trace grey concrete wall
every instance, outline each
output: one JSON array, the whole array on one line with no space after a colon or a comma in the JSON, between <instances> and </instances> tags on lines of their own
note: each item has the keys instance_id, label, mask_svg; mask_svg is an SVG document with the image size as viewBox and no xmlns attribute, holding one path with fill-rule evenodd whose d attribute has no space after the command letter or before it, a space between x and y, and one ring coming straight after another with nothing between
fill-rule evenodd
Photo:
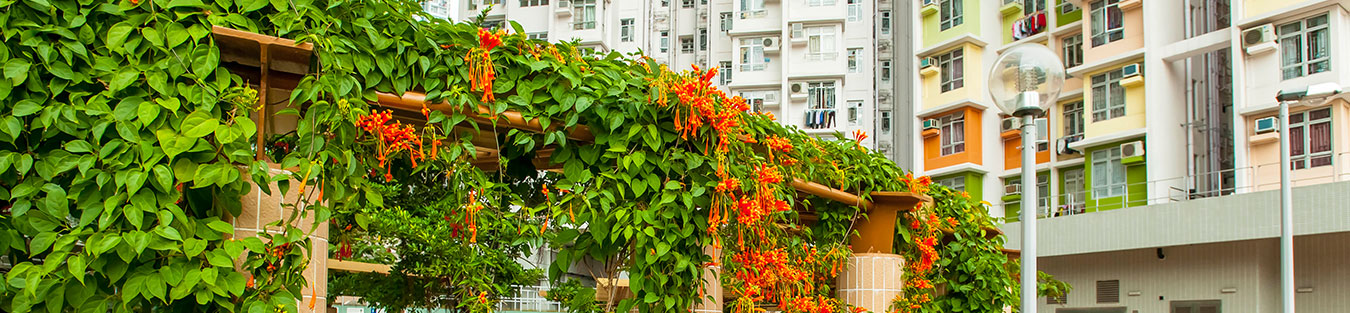
<instances>
[{"instance_id":1,"label":"grey concrete wall","mask_svg":"<svg viewBox=\"0 0 1350 313\"><path fill-rule=\"evenodd\" d=\"M1277 191L1264 191L1181 202L1167 203L1038 220L1038 255L1043 257L1185 245L1225 242L1279 237L1279 195ZM1295 235L1305 235L1350 232L1350 182L1339 182L1293 188ZM1020 223L1010 223L1000 226L1008 237L1007 246L1012 249L1020 249Z\"/></svg>"},{"instance_id":2,"label":"grey concrete wall","mask_svg":"<svg viewBox=\"0 0 1350 313\"><path fill-rule=\"evenodd\" d=\"M1158 259L1156 249L1143 249L1040 258L1040 269L1073 286L1066 305L1048 305L1043 297L1038 300L1038 312L1055 312L1061 309L1107 307L1125 307L1127 312L1169 312L1171 301L1202 300L1221 300L1223 313L1274 312L1279 310L1278 242L1275 238L1197 245L1188 245L1163 248L1164 259ZM1298 313L1345 312L1350 306L1350 268L1344 265L1350 254L1350 233L1297 237L1295 251L1296 288L1312 288L1312 292L1296 293ZM1096 280L1120 280L1120 303L1096 303Z\"/></svg>"}]
</instances>

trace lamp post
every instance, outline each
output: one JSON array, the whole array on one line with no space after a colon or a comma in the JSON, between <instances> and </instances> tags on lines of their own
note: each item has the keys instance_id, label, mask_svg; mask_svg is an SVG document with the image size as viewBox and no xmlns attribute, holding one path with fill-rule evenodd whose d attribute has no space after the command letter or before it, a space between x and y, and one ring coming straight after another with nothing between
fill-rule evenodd
<instances>
[{"instance_id":1,"label":"lamp post","mask_svg":"<svg viewBox=\"0 0 1350 313\"><path fill-rule=\"evenodd\" d=\"M1295 313L1295 293L1293 271L1293 238L1291 174L1290 146L1289 139L1288 107L1291 102L1298 103L1321 100L1341 92L1341 87L1335 83L1324 83L1309 86L1304 89L1278 92L1276 98L1279 105L1279 111L1280 135L1279 140L1281 172L1280 176L1281 212L1280 263L1282 313Z\"/></svg>"},{"instance_id":2,"label":"lamp post","mask_svg":"<svg viewBox=\"0 0 1350 313\"><path fill-rule=\"evenodd\" d=\"M1020 44L1002 53L994 64L989 77L988 87L993 100L1004 113L1021 118L1022 154L1022 183L1032 188L1023 188L1021 203L1022 246L1020 275L1021 283L1021 313L1036 313L1037 283L1036 254L1036 202L1037 196L1035 168L1035 141L1036 137L1035 118L1045 111L1046 107L1054 103L1064 83L1064 69L1060 60L1053 51L1040 44Z\"/></svg>"}]
</instances>

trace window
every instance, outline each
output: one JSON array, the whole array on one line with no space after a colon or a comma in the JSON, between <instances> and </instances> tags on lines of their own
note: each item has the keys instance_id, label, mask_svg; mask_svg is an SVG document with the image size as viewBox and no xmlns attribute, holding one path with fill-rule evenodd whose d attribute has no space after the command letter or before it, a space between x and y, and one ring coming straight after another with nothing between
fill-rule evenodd
<instances>
[{"instance_id":1,"label":"window","mask_svg":"<svg viewBox=\"0 0 1350 313\"><path fill-rule=\"evenodd\" d=\"M620 42L632 42L634 39L634 26L635 20L631 18L620 19Z\"/></svg>"},{"instance_id":2,"label":"window","mask_svg":"<svg viewBox=\"0 0 1350 313\"><path fill-rule=\"evenodd\" d=\"M891 111L887 110L881 110L879 116L880 116L878 128L881 135L885 136L889 136L891 132L892 125L892 118Z\"/></svg>"},{"instance_id":3,"label":"window","mask_svg":"<svg viewBox=\"0 0 1350 313\"><path fill-rule=\"evenodd\" d=\"M694 1L692 0L682 0L682 8L693 8L694 4Z\"/></svg>"},{"instance_id":4,"label":"window","mask_svg":"<svg viewBox=\"0 0 1350 313\"><path fill-rule=\"evenodd\" d=\"M1092 84L1092 97L1093 109L1092 113L1094 122L1107 120L1125 115L1125 92L1124 87L1119 84L1123 76L1123 71L1118 69L1105 73L1092 76L1091 80Z\"/></svg>"},{"instance_id":5,"label":"window","mask_svg":"<svg viewBox=\"0 0 1350 313\"><path fill-rule=\"evenodd\" d=\"M690 54L694 53L695 48L694 39L692 36L681 36L679 39L680 43L681 53L684 54Z\"/></svg>"},{"instance_id":6,"label":"window","mask_svg":"<svg viewBox=\"0 0 1350 313\"><path fill-rule=\"evenodd\" d=\"M1126 190L1126 174L1124 165L1121 162L1121 151L1119 147L1093 151L1091 155L1092 161L1092 195L1094 199L1123 196Z\"/></svg>"},{"instance_id":7,"label":"window","mask_svg":"<svg viewBox=\"0 0 1350 313\"><path fill-rule=\"evenodd\" d=\"M808 60L832 60L837 57L837 53L835 45L836 41L835 26L825 26L823 27L811 27L804 29L808 39Z\"/></svg>"},{"instance_id":8,"label":"window","mask_svg":"<svg viewBox=\"0 0 1350 313\"><path fill-rule=\"evenodd\" d=\"M1065 137L1082 136L1084 131L1083 102L1081 101L1077 101L1064 104L1063 115L1063 120L1064 128L1063 133Z\"/></svg>"},{"instance_id":9,"label":"window","mask_svg":"<svg viewBox=\"0 0 1350 313\"><path fill-rule=\"evenodd\" d=\"M1330 42L1328 26L1328 14L1318 16L1286 24L1280 25L1278 29L1279 42L1281 46L1283 78L1288 79L1324 72L1330 70L1329 51Z\"/></svg>"},{"instance_id":10,"label":"window","mask_svg":"<svg viewBox=\"0 0 1350 313\"><path fill-rule=\"evenodd\" d=\"M879 61L879 77L882 82L888 82L891 80L892 72L892 61Z\"/></svg>"},{"instance_id":11,"label":"window","mask_svg":"<svg viewBox=\"0 0 1350 313\"><path fill-rule=\"evenodd\" d=\"M668 52L669 48L669 31L660 31L659 50L662 54Z\"/></svg>"},{"instance_id":12,"label":"window","mask_svg":"<svg viewBox=\"0 0 1350 313\"><path fill-rule=\"evenodd\" d=\"M724 86L731 84L732 74L732 61L719 61L719 72L720 84Z\"/></svg>"},{"instance_id":13,"label":"window","mask_svg":"<svg viewBox=\"0 0 1350 313\"><path fill-rule=\"evenodd\" d=\"M1037 135L1037 140L1035 143L1037 151L1047 151L1049 148L1048 133L1048 122L1047 118L1042 117L1034 119L1034 124L1036 129Z\"/></svg>"},{"instance_id":14,"label":"window","mask_svg":"<svg viewBox=\"0 0 1350 313\"><path fill-rule=\"evenodd\" d=\"M879 20L878 24L881 34L886 35L890 34L891 30L891 12L888 10L883 10L879 12Z\"/></svg>"},{"instance_id":15,"label":"window","mask_svg":"<svg viewBox=\"0 0 1350 313\"><path fill-rule=\"evenodd\" d=\"M1074 3L1068 0L1059 0L1062 2L1058 6L1060 14L1066 14L1070 13L1079 9Z\"/></svg>"},{"instance_id":16,"label":"window","mask_svg":"<svg viewBox=\"0 0 1350 313\"><path fill-rule=\"evenodd\" d=\"M661 3L661 7L669 7L670 1L668 0L662 0Z\"/></svg>"},{"instance_id":17,"label":"window","mask_svg":"<svg viewBox=\"0 0 1350 313\"><path fill-rule=\"evenodd\" d=\"M744 72L749 71L764 71L767 67L768 58L764 55L763 42L763 38L749 38L745 39L741 39L741 45L740 49L741 59L740 71Z\"/></svg>"},{"instance_id":18,"label":"window","mask_svg":"<svg viewBox=\"0 0 1350 313\"><path fill-rule=\"evenodd\" d=\"M1310 111L1290 114L1289 118L1291 169L1300 169L1331 165L1332 161L1331 148L1332 143L1331 132L1331 108L1323 108Z\"/></svg>"},{"instance_id":19,"label":"window","mask_svg":"<svg viewBox=\"0 0 1350 313\"><path fill-rule=\"evenodd\" d=\"M807 3L809 7L829 6L834 6L836 2L834 1L836 0L807 0Z\"/></svg>"},{"instance_id":20,"label":"window","mask_svg":"<svg viewBox=\"0 0 1350 313\"><path fill-rule=\"evenodd\" d=\"M719 16L721 24L721 31L730 31L733 25L732 12L720 12Z\"/></svg>"},{"instance_id":21,"label":"window","mask_svg":"<svg viewBox=\"0 0 1350 313\"><path fill-rule=\"evenodd\" d=\"M963 63L963 49L958 48L950 52L937 56L941 77L941 91L945 92L960 88L964 86L963 81L964 74Z\"/></svg>"},{"instance_id":22,"label":"window","mask_svg":"<svg viewBox=\"0 0 1350 313\"><path fill-rule=\"evenodd\" d=\"M1080 33L1075 35L1065 37L1062 41L1062 54L1065 68L1071 68L1081 65L1083 62L1082 35Z\"/></svg>"},{"instance_id":23,"label":"window","mask_svg":"<svg viewBox=\"0 0 1350 313\"><path fill-rule=\"evenodd\" d=\"M810 129L819 129L832 128L835 126L836 110L836 97L835 82L812 82L808 83L807 92L808 96L807 101L809 110L807 110L805 118L805 128Z\"/></svg>"},{"instance_id":24,"label":"window","mask_svg":"<svg viewBox=\"0 0 1350 313\"><path fill-rule=\"evenodd\" d=\"M862 8L860 2L862 0L847 0L848 7L847 8L848 12L847 19L848 22L856 22L861 21L862 17Z\"/></svg>"},{"instance_id":25,"label":"window","mask_svg":"<svg viewBox=\"0 0 1350 313\"><path fill-rule=\"evenodd\" d=\"M573 24L574 30L579 30L596 29L596 13L597 9L596 0L573 0L574 11L576 21Z\"/></svg>"},{"instance_id":26,"label":"window","mask_svg":"<svg viewBox=\"0 0 1350 313\"><path fill-rule=\"evenodd\" d=\"M520 0L520 7L536 6L540 6L549 5L549 0Z\"/></svg>"},{"instance_id":27,"label":"window","mask_svg":"<svg viewBox=\"0 0 1350 313\"><path fill-rule=\"evenodd\" d=\"M1037 207L1042 208L1048 212L1050 207L1050 181L1048 173L1037 175L1037 180L1036 184L1037 192Z\"/></svg>"},{"instance_id":28,"label":"window","mask_svg":"<svg viewBox=\"0 0 1350 313\"><path fill-rule=\"evenodd\" d=\"M708 51L708 30L705 28L698 28L698 41L699 49L697 50L704 51Z\"/></svg>"},{"instance_id":29,"label":"window","mask_svg":"<svg viewBox=\"0 0 1350 313\"><path fill-rule=\"evenodd\" d=\"M528 39L537 40L547 41L548 39L548 32L538 32L534 33L527 33L527 37Z\"/></svg>"},{"instance_id":30,"label":"window","mask_svg":"<svg viewBox=\"0 0 1350 313\"><path fill-rule=\"evenodd\" d=\"M943 156L964 152L964 111L939 118L941 148L940 155Z\"/></svg>"},{"instance_id":31,"label":"window","mask_svg":"<svg viewBox=\"0 0 1350 313\"><path fill-rule=\"evenodd\" d=\"M762 17L767 16L767 12L764 7L764 0L739 0L740 3L741 19L746 19L754 17Z\"/></svg>"},{"instance_id":32,"label":"window","mask_svg":"<svg viewBox=\"0 0 1350 313\"><path fill-rule=\"evenodd\" d=\"M863 101L859 100L851 100L847 102L847 108L848 110L847 115L848 121L850 125L857 125L859 120L860 111L863 106Z\"/></svg>"},{"instance_id":33,"label":"window","mask_svg":"<svg viewBox=\"0 0 1350 313\"><path fill-rule=\"evenodd\" d=\"M939 22L940 24L940 30L946 30L959 25L963 24L963 4L964 0L939 0L940 14Z\"/></svg>"},{"instance_id":34,"label":"window","mask_svg":"<svg viewBox=\"0 0 1350 313\"><path fill-rule=\"evenodd\" d=\"M1086 201L1084 189L1086 184L1084 172L1084 168L1076 168L1074 169L1066 170L1063 175L1063 180L1064 188L1062 191L1062 197L1061 202L1067 212L1077 213L1081 212L1085 206Z\"/></svg>"},{"instance_id":35,"label":"window","mask_svg":"<svg viewBox=\"0 0 1350 313\"><path fill-rule=\"evenodd\" d=\"M776 101L777 91L761 90L759 91L746 91L740 92L740 96L744 99L750 108L750 112L763 112L763 108L766 103L770 103Z\"/></svg>"},{"instance_id":36,"label":"window","mask_svg":"<svg viewBox=\"0 0 1350 313\"><path fill-rule=\"evenodd\" d=\"M849 48L847 51L847 64L849 73L860 73L859 64L859 59L861 52L862 48Z\"/></svg>"},{"instance_id":37,"label":"window","mask_svg":"<svg viewBox=\"0 0 1350 313\"><path fill-rule=\"evenodd\" d=\"M966 181L964 176L958 176L954 177L946 178L936 180L935 183L951 188L958 191L965 191L965 181Z\"/></svg>"},{"instance_id":38,"label":"window","mask_svg":"<svg viewBox=\"0 0 1350 313\"><path fill-rule=\"evenodd\" d=\"M1123 38L1123 19L1121 11L1118 6L1119 0L1098 0L1091 3L1091 38L1093 47L1099 46L1107 43L1119 40Z\"/></svg>"},{"instance_id":39,"label":"window","mask_svg":"<svg viewBox=\"0 0 1350 313\"><path fill-rule=\"evenodd\" d=\"M1046 8L1046 0L1022 0L1024 15L1031 15L1036 12L1040 11L1044 11Z\"/></svg>"}]
</instances>

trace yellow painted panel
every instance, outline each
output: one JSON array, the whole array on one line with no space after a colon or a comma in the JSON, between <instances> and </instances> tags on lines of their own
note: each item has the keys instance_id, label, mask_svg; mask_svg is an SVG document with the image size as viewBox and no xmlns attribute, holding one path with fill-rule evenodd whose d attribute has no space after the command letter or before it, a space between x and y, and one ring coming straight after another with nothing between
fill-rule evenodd
<instances>
[{"instance_id":1,"label":"yellow painted panel","mask_svg":"<svg viewBox=\"0 0 1350 313\"><path fill-rule=\"evenodd\" d=\"M964 99L983 99L985 76L982 60L983 48L969 44L964 44L963 61L963 87L946 92L941 92L941 74L929 76L922 78L922 109L927 109L947 104Z\"/></svg>"},{"instance_id":2,"label":"yellow painted panel","mask_svg":"<svg viewBox=\"0 0 1350 313\"><path fill-rule=\"evenodd\" d=\"M1102 73L1098 72L1088 76L1084 79L1085 83L1085 130L1084 135L1085 139L1092 138L1123 131L1142 128L1146 127L1146 107L1144 86L1128 87L1125 91L1126 102L1125 107L1126 112L1124 116L1097 122L1092 121L1092 94L1090 86L1090 76ZM1111 68L1107 70L1114 70L1117 68Z\"/></svg>"}]
</instances>

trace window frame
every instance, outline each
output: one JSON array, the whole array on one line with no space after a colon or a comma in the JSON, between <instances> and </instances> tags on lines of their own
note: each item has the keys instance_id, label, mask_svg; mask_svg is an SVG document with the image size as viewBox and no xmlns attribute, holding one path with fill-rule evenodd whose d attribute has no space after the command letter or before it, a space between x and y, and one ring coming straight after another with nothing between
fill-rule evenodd
<instances>
[{"instance_id":1,"label":"window frame","mask_svg":"<svg viewBox=\"0 0 1350 313\"><path fill-rule=\"evenodd\" d=\"M1126 107L1126 91L1124 86L1120 85L1120 81L1124 79L1122 69L1118 69L1090 76L1092 98L1092 122L1099 122L1125 116L1127 114ZM1112 95L1115 90L1119 90L1119 95Z\"/></svg>"},{"instance_id":2,"label":"window frame","mask_svg":"<svg viewBox=\"0 0 1350 313\"><path fill-rule=\"evenodd\" d=\"M860 48L849 48L846 50L847 58L847 73L861 73L860 59L862 52L863 48L859 47Z\"/></svg>"},{"instance_id":3,"label":"window frame","mask_svg":"<svg viewBox=\"0 0 1350 313\"><path fill-rule=\"evenodd\" d=\"M860 0L847 0L847 15L846 22L858 22L862 20L862 9L861 5Z\"/></svg>"},{"instance_id":4,"label":"window frame","mask_svg":"<svg viewBox=\"0 0 1350 313\"><path fill-rule=\"evenodd\" d=\"M940 156L948 156L965 152L965 111L955 112L938 118L939 130L939 148Z\"/></svg>"},{"instance_id":5,"label":"window frame","mask_svg":"<svg viewBox=\"0 0 1350 313\"><path fill-rule=\"evenodd\" d=\"M879 110L879 119L878 123L881 124L877 127L881 136L889 136L891 132L893 120L892 112L889 110Z\"/></svg>"},{"instance_id":6,"label":"window frame","mask_svg":"<svg viewBox=\"0 0 1350 313\"><path fill-rule=\"evenodd\" d=\"M635 35L635 18L624 18L620 20L620 42L633 42Z\"/></svg>"},{"instance_id":7,"label":"window frame","mask_svg":"<svg viewBox=\"0 0 1350 313\"><path fill-rule=\"evenodd\" d=\"M963 4L964 0L939 0L939 21L940 31L944 31L961 25L963 24Z\"/></svg>"},{"instance_id":8,"label":"window frame","mask_svg":"<svg viewBox=\"0 0 1350 313\"><path fill-rule=\"evenodd\" d=\"M1063 104L1062 115L1064 127L1063 132L1063 137L1082 136L1085 130L1084 107L1084 102L1082 99L1065 103Z\"/></svg>"},{"instance_id":9,"label":"window frame","mask_svg":"<svg viewBox=\"0 0 1350 313\"><path fill-rule=\"evenodd\" d=\"M806 0L808 7L816 7L833 6L837 4L837 0Z\"/></svg>"},{"instance_id":10,"label":"window frame","mask_svg":"<svg viewBox=\"0 0 1350 313\"><path fill-rule=\"evenodd\" d=\"M960 175L951 177L935 180L932 182L960 191L966 191L965 188L966 179L965 175Z\"/></svg>"},{"instance_id":11,"label":"window frame","mask_svg":"<svg viewBox=\"0 0 1350 313\"><path fill-rule=\"evenodd\" d=\"M807 83L807 95L808 93L807 104L809 110L837 110L837 101L838 91L835 81L813 81Z\"/></svg>"},{"instance_id":12,"label":"window frame","mask_svg":"<svg viewBox=\"0 0 1350 313\"><path fill-rule=\"evenodd\" d=\"M538 40L548 41L548 33L549 32L546 31L542 32L526 33L527 37L527 39Z\"/></svg>"},{"instance_id":13,"label":"window frame","mask_svg":"<svg viewBox=\"0 0 1350 313\"><path fill-rule=\"evenodd\" d=\"M733 74L733 67L731 61L719 61L719 82L724 86L729 85L731 82Z\"/></svg>"},{"instance_id":14,"label":"window frame","mask_svg":"<svg viewBox=\"0 0 1350 313\"><path fill-rule=\"evenodd\" d=\"M742 72L767 71L768 57L764 54L763 37L745 38L741 39L739 51L741 61L738 69Z\"/></svg>"},{"instance_id":15,"label":"window frame","mask_svg":"<svg viewBox=\"0 0 1350 313\"><path fill-rule=\"evenodd\" d=\"M573 30L593 30L597 28L598 20L598 5L597 0L571 0L575 18L580 21L573 22Z\"/></svg>"},{"instance_id":16,"label":"window frame","mask_svg":"<svg viewBox=\"0 0 1350 313\"><path fill-rule=\"evenodd\" d=\"M807 41L807 60L813 61L830 60L835 60L838 56L837 46L839 37L833 24L828 26L822 26L806 27L804 31Z\"/></svg>"},{"instance_id":17,"label":"window frame","mask_svg":"<svg viewBox=\"0 0 1350 313\"><path fill-rule=\"evenodd\" d=\"M1060 0L1061 2L1057 6L1059 10L1059 14L1063 15L1064 14L1068 14L1073 12L1079 10L1079 7L1072 2L1067 0Z\"/></svg>"},{"instance_id":18,"label":"window frame","mask_svg":"<svg viewBox=\"0 0 1350 313\"><path fill-rule=\"evenodd\" d=\"M1119 7L1120 0L1097 0L1090 3L1091 35L1092 47L1096 47L1124 39L1123 32L1124 28L1123 13ZM1115 22L1113 27L1111 22Z\"/></svg>"},{"instance_id":19,"label":"window frame","mask_svg":"<svg viewBox=\"0 0 1350 313\"><path fill-rule=\"evenodd\" d=\"M1292 79L1330 71L1331 67L1331 35L1329 12L1282 24L1277 27L1277 36L1281 46L1281 56L1280 61L1283 80ZM1324 43L1320 58L1312 43L1319 42ZM1299 29L1286 33L1285 29L1291 25ZM1307 26L1320 18L1322 24L1311 26ZM1295 53L1296 60L1291 61L1289 53Z\"/></svg>"},{"instance_id":20,"label":"window frame","mask_svg":"<svg viewBox=\"0 0 1350 313\"><path fill-rule=\"evenodd\" d=\"M681 7L682 8L693 8L695 3L694 0L682 0Z\"/></svg>"},{"instance_id":21,"label":"window frame","mask_svg":"<svg viewBox=\"0 0 1350 313\"><path fill-rule=\"evenodd\" d=\"M1063 184L1064 188L1061 192L1061 197L1062 205L1068 206L1071 212L1076 212L1082 210L1086 205L1086 188L1087 184L1086 177L1086 167L1077 167L1063 171Z\"/></svg>"},{"instance_id":22,"label":"window frame","mask_svg":"<svg viewBox=\"0 0 1350 313\"><path fill-rule=\"evenodd\" d=\"M680 36L678 38L680 49L680 54L691 54L695 53L696 45L694 36L690 35Z\"/></svg>"},{"instance_id":23,"label":"window frame","mask_svg":"<svg viewBox=\"0 0 1350 313\"><path fill-rule=\"evenodd\" d=\"M953 50L937 55L938 65L940 72L940 88L943 93L959 89L964 87L964 52L962 46Z\"/></svg>"},{"instance_id":24,"label":"window frame","mask_svg":"<svg viewBox=\"0 0 1350 313\"><path fill-rule=\"evenodd\" d=\"M891 82L893 74L892 65L892 61L888 60L883 60L878 62L878 74L880 81L885 82Z\"/></svg>"},{"instance_id":25,"label":"window frame","mask_svg":"<svg viewBox=\"0 0 1350 313\"><path fill-rule=\"evenodd\" d=\"M748 90L739 92L739 94L746 102L749 108L748 112L763 112L763 107L768 103L767 99L768 95L777 93L777 90Z\"/></svg>"},{"instance_id":26,"label":"window frame","mask_svg":"<svg viewBox=\"0 0 1350 313\"><path fill-rule=\"evenodd\" d=\"M668 53L669 51L670 44L669 31L659 31L659 53Z\"/></svg>"},{"instance_id":27,"label":"window frame","mask_svg":"<svg viewBox=\"0 0 1350 313\"><path fill-rule=\"evenodd\" d=\"M1290 146L1290 168L1294 170L1309 169L1326 166L1331 166L1334 161L1335 141L1333 127L1333 113L1331 107L1326 107L1289 114ZM1326 137L1326 151L1313 151L1314 137L1320 134L1313 134L1313 128L1320 126L1326 131L1321 135ZM1325 113L1325 116L1313 119L1314 113ZM1317 164L1320 160L1325 163Z\"/></svg>"},{"instance_id":28,"label":"window frame","mask_svg":"<svg viewBox=\"0 0 1350 313\"><path fill-rule=\"evenodd\" d=\"M1092 151L1091 172L1091 198L1095 200L1125 196L1128 192L1128 170L1122 162L1121 148L1119 146Z\"/></svg>"},{"instance_id":29,"label":"window frame","mask_svg":"<svg viewBox=\"0 0 1350 313\"><path fill-rule=\"evenodd\" d=\"M699 28L697 34L697 39L698 51L707 51L709 46L709 34L707 28Z\"/></svg>"},{"instance_id":30,"label":"window frame","mask_svg":"<svg viewBox=\"0 0 1350 313\"><path fill-rule=\"evenodd\" d=\"M1068 36L1066 36L1061 39L1061 49L1064 65L1066 69L1076 67L1083 64L1083 57L1084 51L1082 45L1082 34L1081 33Z\"/></svg>"},{"instance_id":31,"label":"window frame","mask_svg":"<svg viewBox=\"0 0 1350 313\"><path fill-rule=\"evenodd\" d=\"M550 0L520 0L519 2L521 7L540 6L546 6L550 4Z\"/></svg>"},{"instance_id":32,"label":"window frame","mask_svg":"<svg viewBox=\"0 0 1350 313\"><path fill-rule=\"evenodd\" d=\"M1021 0L1022 6L1023 6L1024 16L1029 16L1038 11L1046 11L1048 8L1047 0ZM1036 9L1039 8L1039 10Z\"/></svg>"},{"instance_id":33,"label":"window frame","mask_svg":"<svg viewBox=\"0 0 1350 313\"><path fill-rule=\"evenodd\" d=\"M767 12L765 8L765 0L739 0L740 4L738 7L740 14L740 19L758 18L767 16Z\"/></svg>"},{"instance_id":34,"label":"window frame","mask_svg":"<svg viewBox=\"0 0 1350 313\"><path fill-rule=\"evenodd\" d=\"M891 33L892 25L892 15L890 10L880 10L878 14L878 26L879 32L883 35L888 35Z\"/></svg>"}]
</instances>

